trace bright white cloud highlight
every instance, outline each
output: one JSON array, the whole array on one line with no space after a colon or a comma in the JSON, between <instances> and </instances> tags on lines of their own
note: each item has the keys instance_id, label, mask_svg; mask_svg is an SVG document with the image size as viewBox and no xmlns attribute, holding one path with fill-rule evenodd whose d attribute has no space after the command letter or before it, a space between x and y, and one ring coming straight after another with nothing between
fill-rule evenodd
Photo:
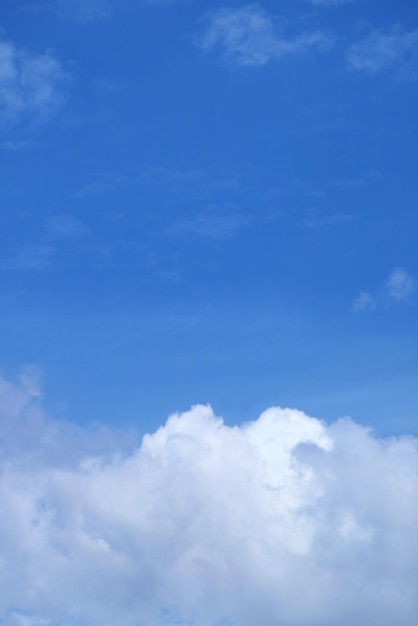
<instances>
[{"instance_id":1,"label":"bright white cloud highlight","mask_svg":"<svg viewBox=\"0 0 418 626\"><path fill-rule=\"evenodd\" d=\"M3 124L7 125L23 122L37 123L48 118L62 100L62 93L61 88L64 81L69 78L58 61L51 52L47 51L42 54L33 54L18 48L9 41L0 41L0 114Z\"/></svg>"},{"instance_id":2,"label":"bright white cloud highlight","mask_svg":"<svg viewBox=\"0 0 418 626\"><path fill-rule=\"evenodd\" d=\"M261 66L271 61L280 59L285 56L304 52L310 49L322 48L330 44L322 32L305 33L291 38L283 38L277 31L274 21L259 4L250 4L239 8L223 8L210 12L203 20L205 29L197 43L204 51L219 53L227 62L240 66Z\"/></svg>"},{"instance_id":3,"label":"bright white cloud highlight","mask_svg":"<svg viewBox=\"0 0 418 626\"><path fill-rule=\"evenodd\" d=\"M196 406L188 412L171 416L164 427L144 437L140 447L121 454L124 444L105 433L88 434L72 426L46 420L39 406L39 393L31 375L25 374L18 385L0 379L0 620L8 626L54 626L136 626L140 625L235 626L318 626L416 625L417 621L418 555L418 442L416 438L376 439L371 432L347 419L328 425L293 409L270 408L253 422L233 427L225 425L207 406Z\"/></svg>"},{"instance_id":4,"label":"bright white cloud highlight","mask_svg":"<svg viewBox=\"0 0 418 626\"><path fill-rule=\"evenodd\" d=\"M362 39L351 46L347 55L348 66L352 69L367 72L373 74L384 71L393 71L399 78L416 80L418 76L418 30L405 31L400 27L396 27L388 34L377 31L372 32Z\"/></svg>"}]
</instances>

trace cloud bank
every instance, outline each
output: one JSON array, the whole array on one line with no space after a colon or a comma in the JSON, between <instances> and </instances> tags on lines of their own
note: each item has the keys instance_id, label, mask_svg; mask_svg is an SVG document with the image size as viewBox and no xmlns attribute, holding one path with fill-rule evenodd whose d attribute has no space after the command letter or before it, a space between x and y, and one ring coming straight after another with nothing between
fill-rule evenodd
<instances>
[{"instance_id":1,"label":"cloud bank","mask_svg":"<svg viewBox=\"0 0 418 626\"><path fill-rule=\"evenodd\" d=\"M40 405L39 392L30 372L16 384L0 379L0 621L8 626L158 626L278 626L413 625L417 623L418 553L418 440L412 437L377 439L369 430L344 418L330 425L294 409L270 408L253 422L228 427L208 406L196 406L186 413L171 415L166 424L127 451L127 444L109 433L89 432L45 418Z\"/></svg>"}]
</instances>

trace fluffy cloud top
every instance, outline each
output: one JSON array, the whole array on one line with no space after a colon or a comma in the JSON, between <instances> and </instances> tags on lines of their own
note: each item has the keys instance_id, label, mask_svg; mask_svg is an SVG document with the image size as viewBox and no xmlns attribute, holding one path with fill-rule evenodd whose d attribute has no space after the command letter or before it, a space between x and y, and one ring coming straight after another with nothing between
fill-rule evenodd
<instances>
[{"instance_id":1,"label":"fluffy cloud top","mask_svg":"<svg viewBox=\"0 0 418 626\"><path fill-rule=\"evenodd\" d=\"M321 48L329 44L326 38L321 32L304 33L293 38L282 38L277 32L273 20L259 4L251 4L238 8L223 8L209 13L204 20L205 28L204 32L198 41L199 46L206 51L219 52L226 61L241 66L260 66L288 55L304 52L313 48Z\"/></svg>"},{"instance_id":2,"label":"fluffy cloud top","mask_svg":"<svg viewBox=\"0 0 418 626\"><path fill-rule=\"evenodd\" d=\"M346 418L329 425L293 409L269 408L255 422L229 427L207 406L196 406L186 413L172 415L164 426L144 437L140 446L122 454L121 442L100 434L87 434L71 426L46 420L39 405L39 392L28 374L17 385L0 381L1 446L0 505L0 621L8 626L98 626L178 625L187 626L274 626L347 625L411 626L417 623L418 553L418 441L411 437L378 440L371 432Z\"/></svg>"},{"instance_id":3,"label":"fluffy cloud top","mask_svg":"<svg viewBox=\"0 0 418 626\"><path fill-rule=\"evenodd\" d=\"M31 54L18 48L8 41L0 41L0 113L3 123L10 124L29 121L34 122L42 121L49 116L62 99L61 88L62 84L68 77L55 57L48 51L42 54Z\"/></svg>"}]
</instances>

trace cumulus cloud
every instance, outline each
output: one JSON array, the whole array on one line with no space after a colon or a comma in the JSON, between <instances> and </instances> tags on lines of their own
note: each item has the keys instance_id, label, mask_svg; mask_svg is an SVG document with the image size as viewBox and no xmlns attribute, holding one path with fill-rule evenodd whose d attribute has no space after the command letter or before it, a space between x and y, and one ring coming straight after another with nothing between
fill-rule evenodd
<instances>
[{"instance_id":1,"label":"cumulus cloud","mask_svg":"<svg viewBox=\"0 0 418 626\"><path fill-rule=\"evenodd\" d=\"M274 21L258 3L243 6L239 8L221 8L207 14L203 20L205 30L197 40L198 45L205 51L218 53L225 61L240 66L262 66L269 62L286 56L305 52L310 49L320 49L330 44L325 35L319 31L303 33L292 38L283 38L277 31Z\"/></svg>"},{"instance_id":2,"label":"cumulus cloud","mask_svg":"<svg viewBox=\"0 0 418 626\"><path fill-rule=\"evenodd\" d=\"M347 54L348 65L351 69L374 74L385 71L394 72L399 78L415 80L418 78L418 30L406 31L398 26L388 33L373 31L350 47Z\"/></svg>"},{"instance_id":3,"label":"cumulus cloud","mask_svg":"<svg viewBox=\"0 0 418 626\"><path fill-rule=\"evenodd\" d=\"M417 623L418 549L418 440L412 437L377 439L369 430L345 418L330 425L294 409L270 408L253 422L228 427L208 406L196 406L185 413L172 415L163 427L144 437L140 446L121 446L120 440L45 419L39 403L40 391L30 371L16 384L0 379L0 621L8 626L139 626L221 626L274 626L347 625L412 626Z\"/></svg>"},{"instance_id":4,"label":"cumulus cloud","mask_svg":"<svg viewBox=\"0 0 418 626\"><path fill-rule=\"evenodd\" d=\"M49 51L39 54L30 53L17 47L12 42L2 40L0 44L0 114L3 124L9 125L24 122L38 122L43 121L50 116L62 99L62 92L61 87L68 76L55 56Z\"/></svg>"}]
</instances>

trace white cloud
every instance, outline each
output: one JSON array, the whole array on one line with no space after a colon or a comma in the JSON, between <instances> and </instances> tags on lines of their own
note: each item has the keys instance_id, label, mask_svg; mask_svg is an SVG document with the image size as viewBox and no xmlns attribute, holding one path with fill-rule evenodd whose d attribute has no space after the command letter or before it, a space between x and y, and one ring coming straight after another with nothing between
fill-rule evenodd
<instances>
[{"instance_id":1,"label":"white cloud","mask_svg":"<svg viewBox=\"0 0 418 626\"><path fill-rule=\"evenodd\" d=\"M144 438L141 446L120 454L121 441L98 434L88 435L76 427L46 420L40 408L38 387L28 372L17 385L0 379L0 621L8 626L98 626L174 626L255 626L290 626L413 625L417 624L418 551L418 440L414 438L378 439L369 431L346 418L329 426L294 409L271 408L253 422L234 427L225 425L207 406L197 406L188 412L171 416L166 425Z\"/></svg>"},{"instance_id":2,"label":"white cloud","mask_svg":"<svg viewBox=\"0 0 418 626\"><path fill-rule=\"evenodd\" d=\"M349 48L347 56L348 65L352 69L372 73L376 73L384 71L393 71L399 78L416 80L418 76L418 30L405 31L399 26L394 28L387 34L375 30L361 40L355 43Z\"/></svg>"},{"instance_id":3,"label":"white cloud","mask_svg":"<svg viewBox=\"0 0 418 626\"><path fill-rule=\"evenodd\" d=\"M251 4L238 8L223 8L210 12L203 20L205 27L204 31L197 41L198 45L205 51L212 52L218 52L227 62L241 66L260 66L288 55L302 53L310 49L319 48L329 45L329 41L323 33L317 31L304 33L292 38L282 38L278 33L273 20L259 4Z\"/></svg>"},{"instance_id":4,"label":"white cloud","mask_svg":"<svg viewBox=\"0 0 418 626\"><path fill-rule=\"evenodd\" d=\"M375 308L375 299L370 293L366 291L362 291L357 298L353 301L353 311L362 311Z\"/></svg>"},{"instance_id":5,"label":"white cloud","mask_svg":"<svg viewBox=\"0 0 418 626\"><path fill-rule=\"evenodd\" d=\"M0 41L0 114L3 124L9 125L24 122L37 123L48 118L62 100L62 93L61 88L64 81L69 78L58 61L49 50L41 54L33 54L18 48L8 41Z\"/></svg>"},{"instance_id":6,"label":"white cloud","mask_svg":"<svg viewBox=\"0 0 418 626\"><path fill-rule=\"evenodd\" d=\"M385 285L388 296L396 300L402 300L408 297L413 291L415 286L415 282L412 276L404 269L400 268L396 268L391 273Z\"/></svg>"},{"instance_id":7,"label":"white cloud","mask_svg":"<svg viewBox=\"0 0 418 626\"><path fill-rule=\"evenodd\" d=\"M375 293L371 293L368 291L362 291L359 295L353 302L353 310L358 312L373 309L379 306L383 306L389 303L399 302L408 298L412 295L415 289L415 280L413 276L403 268L397 267L390 274L382 288Z\"/></svg>"}]
</instances>

